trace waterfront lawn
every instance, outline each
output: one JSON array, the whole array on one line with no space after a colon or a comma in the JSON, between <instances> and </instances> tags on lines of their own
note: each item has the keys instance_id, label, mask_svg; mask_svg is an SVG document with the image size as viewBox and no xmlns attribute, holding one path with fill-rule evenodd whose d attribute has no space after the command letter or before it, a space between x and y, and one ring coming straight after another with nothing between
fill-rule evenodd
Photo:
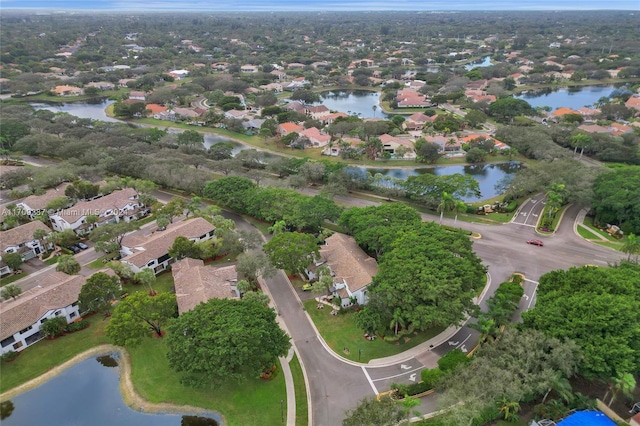
<instances>
[{"instance_id":1,"label":"waterfront lawn","mask_svg":"<svg viewBox=\"0 0 640 426\"><path fill-rule=\"evenodd\" d=\"M296 354L293 357L289 364L291 370L295 388L296 410L296 426L308 426L308 408L306 388L302 369Z\"/></svg>"},{"instance_id":2,"label":"waterfront lawn","mask_svg":"<svg viewBox=\"0 0 640 426\"><path fill-rule=\"evenodd\" d=\"M442 332L443 328L430 329L412 336L407 343L401 338L402 344L397 344L386 342L379 337L372 341L366 340L361 329L356 326L352 313L330 315L331 308L325 305L324 309L317 309L318 302L312 299L303 303L305 308L314 322L320 334L331 349L339 355L350 360L366 363L373 359L387 357L400 353L418 345ZM348 353L344 350L348 348ZM362 350L361 355L358 350Z\"/></svg>"},{"instance_id":3,"label":"waterfront lawn","mask_svg":"<svg viewBox=\"0 0 640 426\"><path fill-rule=\"evenodd\" d=\"M104 329L108 322L102 314L97 314L87 319L91 325L86 329L51 340L44 339L22 351L18 357L12 363L1 363L0 394L37 377L81 353L95 346L109 342L104 333Z\"/></svg>"},{"instance_id":4,"label":"waterfront lawn","mask_svg":"<svg viewBox=\"0 0 640 426\"><path fill-rule=\"evenodd\" d=\"M218 387L210 387L199 389L188 387L180 383L180 374L169 368L166 355L167 349L164 339L147 338L137 347L129 349L132 366L132 381L136 390L143 399L155 403L163 402L204 408L220 412L225 416L229 426L252 425L262 424L267 425L281 424L281 400L286 401L286 391L284 376L279 367L277 376L271 380L249 379L242 384L226 383Z\"/></svg>"}]
</instances>

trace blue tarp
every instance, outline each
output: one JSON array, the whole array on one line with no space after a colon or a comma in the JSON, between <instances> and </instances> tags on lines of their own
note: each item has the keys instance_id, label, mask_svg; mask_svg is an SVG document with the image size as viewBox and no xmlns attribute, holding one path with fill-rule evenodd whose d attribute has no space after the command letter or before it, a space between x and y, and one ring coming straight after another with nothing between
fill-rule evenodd
<instances>
[{"instance_id":1,"label":"blue tarp","mask_svg":"<svg viewBox=\"0 0 640 426\"><path fill-rule=\"evenodd\" d=\"M577 412L566 418L558 423L557 422L557 426L616 426L616 424L611 420L603 413L599 411L583 411L581 412Z\"/></svg>"}]
</instances>

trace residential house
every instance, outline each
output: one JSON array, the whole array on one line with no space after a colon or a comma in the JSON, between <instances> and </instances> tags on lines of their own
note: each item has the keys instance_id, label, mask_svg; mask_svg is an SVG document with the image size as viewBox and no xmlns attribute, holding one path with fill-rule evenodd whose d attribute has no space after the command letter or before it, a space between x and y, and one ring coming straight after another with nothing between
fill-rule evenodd
<instances>
[{"instance_id":1,"label":"residential house","mask_svg":"<svg viewBox=\"0 0 640 426\"><path fill-rule=\"evenodd\" d=\"M284 72L276 69L270 72L271 75L275 75L278 79L279 80L286 78L287 74Z\"/></svg>"},{"instance_id":2,"label":"residential house","mask_svg":"<svg viewBox=\"0 0 640 426\"><path fill-rule=\"evenodd\" d=\"M131 188L125 188L127 189L117 190L107 195L87 201L82 201L69 208L58 211L49 215L54 230L58 231L62 231L66 229L71 229L78 233L83 233L90 232L93 228L106 223L114 223L123 220L127 222L136 218L144 213L141 205L138 200L138 196L135 190ZM94 215L98 216L98 222L92 225L87 223L86 220L88 215Z\"/></svg>"},{"instance_id":3,"label":"residential house","mask_svg":"<svg viewBox=\"0 0 640 426\"><path fill-rule=\"evenodd\" d=\"M404 121L403 125L406 130L422 130L428 123L432 123L437 117L437 115L431 116L426 115L420 112L411 115Z\"/></svg>"},{"instance_id":4,"label":"residential house","mask_svg":"<svg viewBox=\"0 0 640 426\"><path fill-rule=\"evenodd\" d=\"M552 116L559 118L565 115L571 114L580 115L580 112L570 108L564 107L560 107L552 112Z\"/></svg>"},{"instance_id":5,"label":"residential house","mask_svg":"<svg viewBox=\"0 0 640 426\"><path fill-rule=\"evenodd\" d=\"M235 265L221 266L204 265L204 261L197 259L185 258L173 264L172 269L172 273L174 281L178 310L180 315L213 298L221 299L225 298L236 299L240 297L240 293L237 288L238 274Z\"/></svg>"},{"instance_id":6,"label":"residential house","mask_svg":"<svg viewBox=\"0 0 640 426\"><path fill-rule=\"evenodd\" d=\"M176 113L172 110L164 110L166 111L162 111L153 114L153 118L159 120L172 121L176 121Z\"/></svg>"},{"instance_id":7,"label":"residential house","mask_svg":"<svg viewBox=\"0 0 640 426\"><path fill-rule=\"evenodd\" d=\"M77 301L79 293L88 278L80 275L69 275L53 270L39 275L36 279L39 285L22 293L18 298L0 303L0 353L5 353L9 351L21 351L44 337L40 329L46 321L53 318L62 317L69 323L81 318ZM112 270L102 272L113 274Z\"/></svg>"},{"instance_id":8,"label":"residential house","mask_svg":"<svg viewBox=\"0 0 640 426\"><path fill-rule=\"evenodd\" d=\"M282 93L283 91L283 85L280 83L270 83L268 84L259 86L261 87L259 88L266 91L270 91L276 93Z\"/></svg>"},{"instance_id":9,"label":"residential house","mask_svg":"<svg viewBox=\"0 0 640 426\"><path fill-rule=\"evenodd\" d=\"M179 70L173 70L168 72L168 74L174 78L176 80L180 80L188 76L189 75L189 71L187 70L181 69Z\"/></svg>"},{"instance_id":10,"label":"residential house","mask_svg":"<svg viewBox=\"0 0 640 426\"><path fill-rule=\"evenodd\" d=\"M581 107L578 111L582 117L583 117L585 122L592 122L596 120L597 118L601 113L602 112L598 109L589 108L585 107Z\"/></svg>"},{"instance_id":11,"label":"residential house","mask_svg":"<svg viewBox=\"0 0 640 426\"><path fill-rule=\"evenodd\" d=\"M65 85L59 85L54 88L53 91L56 95L61 96L78 96L83 94L84 93L83 89L77 87Z\"/></svg>"},{"instance_id":12,"label":"residential house","mask_svg":"<svg viewBox=\"0 0 640 426\"><path fill-rule=\"evenodd\" d=\"M305 88L305 86L309 84L309 82L303 77L298 77L300 78L296 78L292 81L284 86L284 89L289 91L293 91Z\"/></svg>"},{"instance_id":13,"label":"residential house","mask_svg":"<svg viewBox=\"0 0 640 426\"><path fill-rule=\"evenodd\" d=\"M325 245L320 248L320 260L307 269L307 274L310 279L315 279L318 266L327 265L330 269L334 284L330 290L339 301L341 306L346 307L351 305L353 300L362 305L367 304L367 286L372 282L372 278L376 275L378 269L376 260L366 254L357 244L353 237L339 233L335 233L325 240Z\"/></svg>"},{"instance_id":14,"label":"residential house","mask_svg":"<svg viewBox=\"0 0 640 426\"><path fill-rule=\"evenodd\" d=\"M281 137L285 136L293 132L295 132L299 134L304 130L304 127L292 122L285 122L287 123L282 123L278 125L276 130L276 134Z\"/></svg>"},{"instance_id":15,"label":"residential house","mask_svg":"<svg viewBox=\"0 0 640 426\"><path fill-rule=\"evenodd\" d=\"M640 111L640 95L633 95L625 102L625 106L630 109L635 109L636 111L636 116Z\"/></svg>"},{"instance_id":16,"label":"residential house","mask_svg":"<svg viewBox=\"0 0 640 426\"><path fill-rule=\"evenodd\" d=\"M239 119L240 120L246 117L248 113L248 111L244 110L240 110L230 109L232 110L225 111L224 116L227 118Z\"/></svg>"},{"instance_id":17,"label":"residential house","mask_svg":"<svg viewBox=\"0 0 640 426\"><path fill-rule=\"evenodd\" d=\"M58 198L65 197L65 191L69 183L64 183L54 188L50 189L41 195L30 195L15 205L33 220L38 214L46 212L46 206L52 201Z\"/></svg>"},{"instance_id":18,"label":"residential house","mask_svg":"<svg viewBox=\"0 0 640 426\"><path fill-rule=\"evenodd\" d=\"M255 118L251 118L247 121L243 121L242 123L243 129L244 127L247 131L254 132L258 132L261 128L262 124L267 120Z\"/></svg>"},{"instance_id":19,"label":"residential house","mask_svg":"<svg viewBox=\"0 0 640 426\"><path fill-rule=\"evenodd\" d=\"M131 91L129 94L129 98L127 98L131 101L135 101L144 102L146 99L146 93L143 91Z\"/></svg>"},{"instance_id":20,"label":"residential house","mask_svg":"<svg viewBox=\"0 0 640 426\"><path fill-rule=\"evenodd\" d=\"M405 138L401 138L392 136L387 134L379 135L379 138L383 146L383 151L391 154L394 158L403 159L416 159L415 147L413 142ZM402 146L402 150L398 150L401 148Z\"/></svg>"},{"instance_id":21,"label":"residential house","mask_svg":"<svg viewBox=\"0 0 640 426\"><path fill-rule=\"evenodd\" d=\"M168 251L178 236L183 236L190 240L197 242L205 241L214 237L215 227L203 218L192 218L192 219L170 224L165 231L157 231L147 236L141 237L137 235L128 235L124 237L121 247L122 262L129 264L136 273L145 268L150 268L157 274L167 269L169 265L177 261L169 255Z\"/></svg>"},{"instance_id":22,"label":"residential house","mask_svg":"<svg viewBox=\"0 0 640 426\"><path fill-rule=\"evenodd\" d=\"M173 110L177 118L190 119L198 118L201 114L197 111L193 109L177 107L173 108Z\"/></svg>"},{"instance_id":23,"label":"residential house","mask_svg":"<svg viewBox=\"0 0 640 426\"><path fill-rule=\"evenodd\" d=\"M259 70L257 66L248 64L247 65L243 65L240 67L240 71L244 73L257 73Z\"/></svg>"},{"instance_id":24,"label":"residential house","mask_svg":"<svg viewBox=\"0 0 640 426\"><path fill-rule=\"evenodd\" d=\"M102 91L111 90L115 89L115 85L113 83L105 81L100 81L102 82L91 82L87 84L87 87L95 87Z\"/></svg>"},{"instance_id":25,"label":"residential house","mask_svg":"<svg viewBox=\"0 0 640 426\"><path fill-rule=\"evenodd\" d=\"M216 62L211 65L216 71L225 72L228 70L230 64L227 62Z\"/></svg>"},{"instance_id":26,"label":"residential house","mask_svg":"<svg viewBox=\"0 0 640 426\"><path fill-rule=\"evenodd\" d=\"M327 145L331 139L330 135L322 133L319 129L315 127L310 127L312 128L305 129L299 132L300 135L308 138L314 147L323 147Z\"/></svg>"},{"instance_id":27,"label":"residential house","mask_svg":"<svg viewBox=\"0 0 640 426\"><path fill-rule=\"evenodd\" d=\"M327 115L320 118L319 120L324 124L329 125L333 123L337 118L342 117L348 117L348 114L347 114L343 112L339 112L335 113L331 113Z\"/></svg>"},{"instance_id":28,"label":"residential house","mask_svg":"<svg viewBox=\"0 0 640 426\"><path fill-rule=\"evenodd\" d=\"M301 69L305 68L306 65L301 63L289 63L288 65L287 63L287 68L290 69Z\"/></svg>"},{"instance_id":29,"label":"residential house","mask_svg":"<svg viewBox=\"0 0 640 426\"><path fill-rule=\"evenodd\" d=\"M292 101L282 106L283 109L297 112L301 114L306 114L306 108L304 104L302 102L298 101Z\"/></svg>"},{"instance_id":30,"label":"residential house","mask_svg":"<svg viewBox=\"0 0 640 426\"><path fill-rule=\"evenodd\" d=\"M329 141L326 148L322 152L321 154L336 157L341 155L344 147L357 148L363 141L357 138L343 137L338 140L333 142Z\"/></svg>"},{"instance_id":31,"label":"residential house","mask_svg":"<svg viewBox=\"0 0 640 426\"><path fill-rule=\"evenodd\" d=\"M42 230L50 234L51 229L40 221L36 220L16 227L0 233L0 260L5 253L17 253L22 256L23 262L40 255L53 245L44 242L33 238L35 230ZM0 275L11 273L11 269L4 262L0 262Z\"/></svg>"},{"instance_id":32,"label":"residential house","mask_svg":"<svg viewBox=\"0 0 640 426\"><path fill-rule=\"evenodd\" d=\"M316 105L318 106L313 106L306 108L306 113L309 115L314 119L321 120L322 118L327 116L331 114L331 112L327 106L323 105Z\"/></svg>"},{"instance_id":33,"label":"residential house","mask_svg":"<svg viewBox=\"0 0 640 426\"><path fill-rule=\"evenodd\" d=\"M150 113L153 116L167 111L168 109L167 107L162 105L156 104L146 104L146 108Z\"/></svg>"}]
</instances>

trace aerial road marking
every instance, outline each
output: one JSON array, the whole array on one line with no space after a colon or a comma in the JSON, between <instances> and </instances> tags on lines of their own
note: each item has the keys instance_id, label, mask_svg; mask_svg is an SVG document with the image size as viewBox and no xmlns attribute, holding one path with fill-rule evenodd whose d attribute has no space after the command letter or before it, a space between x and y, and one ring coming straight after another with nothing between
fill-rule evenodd
<instances>
[{"instance_id":1,"label":"aerial road marking","mask_svg":"<svg viewBox=\"0 0 640 426\"><path fill-rule=\"evenodd\" d=\"M400 367L403 370L411 370L412 367L410 366L404 365L406 364L401 364Z\"/></svg>"},{"instance_id":2,"label":"aerial road marking","mask_svg":"<svg viewBox=\"0 0 640 426\"><path fill-rule=\"evenodd\" d=\"M372 380L365 368L364 366L361 366L362 370L372 389L374 393L375 394L377 395L379 393Z\"/></svg>"},{"instance_id":3,"label":"aerial road marking","mask_svg":"<svg viewBox=\"0 0 640 426\"><path fill-rule=\"evenodd\" d=\"M416 380L417 373L414 373L410 375L409 380L413 382L417 381Z\"/></svg>"},{"instance_id":4,"label":"aerial road marking","mask_svg":"<svg viewBox=\"0 0 640 426\"><path fill-rule=\"evenodd\" d=\"M463 346L464 348L464 344L471 336L471 334L469 334L462 342L462 344L456 348L462 349Z\"/></svg>"},{"instance_id":5,"label":"aerial road marking","mask_svg":"<svg viewBox=\"0 0 640 426\"><path fill-rule=\"evenodd\" d=\"M464 353L468 353L468 351L466 347L467 346L463 344L459 349Z\"/></svg>"},{"instance_id":6,"label":"aerial road marking","mask_svg":"<svg viewBox=\"0 0 640 426\"><path fill-rule=\"evenodd\" d=\"M379 381L387 380L390 379L406 375L407 374L412 373L419 370L423 369L422 365L421 367L415 368L415 369L411 371L398 374L390 376L380 378L376 379L372 379L372 382Z\"/></svg>"},{"instance_id":7,"label":"aerial road marking","mask_svg":"<svg viewBox=\"0 0 640 426\"><path fill-rule=\"evenodd\" d=\"M532 303L535 298L535 296L539 282L533 281L534 280L525 279L525 281L529 281L534 283L535 285L535 286L528 304L527 309L530 309Z\"/></svg>"},{"instance_id":8,"label":"aerial road marking","mask_svg":"<svg viewBox=\"0 0 640 426\"><path fill-rule=\"evenodd\" d=\"M529 296L527 294L523 294L523 296L522 297L526 299L524 300L529 300Z\"/></svg>"},{"instance_id":9,"label":"aerial road marking","mask_svg":"<svg viewBox=\"0 0 640 426\"><path fill-rule=\"evenodd\" d=\"M452 341L448 341L448 344L451 346L455 346L459 344L460 342L458 341L454 342Z\"/></svg>"}]
</instances>

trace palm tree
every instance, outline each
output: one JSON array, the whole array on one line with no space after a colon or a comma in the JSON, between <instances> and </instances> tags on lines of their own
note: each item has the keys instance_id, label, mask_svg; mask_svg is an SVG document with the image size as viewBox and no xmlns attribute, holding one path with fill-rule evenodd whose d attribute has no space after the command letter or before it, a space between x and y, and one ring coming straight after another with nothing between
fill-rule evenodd
<instances>
[{"instance_id":1,"label":"palm tree","mask_svg":"<svg viewBox=\"0 0 640 426\"><path fill-rule=\"evenodd\" d=\"M569 380L560 373L556 373L555 375L549 384L549 386L543 398L542 403L544 403L551 392L554 391L564 400L568 403L572 397L572 388Z\"/></svg>"},{"instance_id":2,"label":"palm tree","mask_svg":"<svg viewBox=\"0 0 640 426\"><path fill-rule=\"evenodd\" d=\"M446 192L443 192L442 195L441 202L438 206L437 211L440 212L440 224L442 223L444 211L447 210L452 210L453 206L454 206L456 201L454 197Z\"/></svg>"},{"instance_id":3,"label":"palm tree","mask_svg":"<svg viewBox=\"0 0 640 426\"><path fill-rule=\"evenodd\" d=\"M631 261L632 254L640 254L640 239L636 235L632 234L627 235L625 239L624 243L621 249L623 252L628 254L627 261Z\"/></svg>"},{"instance_id":4,"label":"palm tree","mask_svg":"<svg viewBox=\"0 0 640 426\"><path fill-rule=\"evenodd\" d=\"M509 421L515 421L519 418L516 413L520 410L520 404L516 401L512 401L506 398L502 398L500 402L500 407L501 405L500 411L503 415L504 420Z\"/></svg>"},{"instance_id":5,"label":"palm tree","mask_svg":"<svg viewBox=\"0 0 640 426\"><path fill-rule=\"evenodd\" d=\"M589 145L593 142L590 136L582 133L579 133L571 137L571 142L574 147L574 155L575 157L578 147L582 148L581 149L580 158L582 158L583 152L585 147Z\"/></svg>"},{"instance_id":6,"label":"palm tree","mask_svg":"<svg viewBox=\"0 0 640 426\"><path fill-rule=\"evenodd\" d=\"M460 200L456 201L453 207L455 214L454 223L454 227L457 223L458 213L461 211L466 211L467 205L464 201L458 201Z\"/></svg>"},{"instance_id":7,"label":"palm tree","mask_svg":"<svg viewBox=\"0 0 640 426\"><path fill-rule=\"evenodd\" d=\"M613 379L610 389L612 390L611 398L607 406L611 406L613 402L619 393L621 393L625 396L632 397L634 391L636 386L636 381L633 375L629 373L620 373L617 377Z\"/></svg>"},{"instance_id":8,"label":"palm tree","mask_svg":"<svg viewBox=\"0 0 640 426\"><path fill-rule=\"evenodd\" d=\"M394 334L397 335L398 331L398 327L399 325L403 327L405 326L405 322L403 318L402 317L402 313L400 309L401 308L396 308L393 313L393 318L390 324L390 327L394 328Z\"/></svg>"},{"instance_id":9,"label":"palm tree","mask_svg":"<svg viewBox=\"0 0 640 426\"><path fill-rule=\"evenodd\" d=\"M376 106L378 105L373 105L372 107L373 113L373 115L374 113L373 118L375 118L376 112L378 107Z\"/></svg>"}]
</instances>

